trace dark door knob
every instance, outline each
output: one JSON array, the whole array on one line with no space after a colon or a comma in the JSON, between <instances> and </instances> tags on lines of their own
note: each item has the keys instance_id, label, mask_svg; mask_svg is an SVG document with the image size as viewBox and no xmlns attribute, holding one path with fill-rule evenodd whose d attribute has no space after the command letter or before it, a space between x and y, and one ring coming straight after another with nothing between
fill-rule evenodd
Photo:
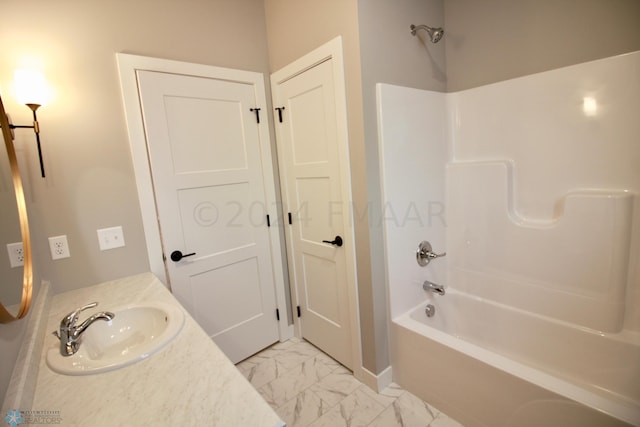
<instances>
[{"instance_id":1,"label":"dark door knob","mask_svg":"<svg viewBox=\"0 0 640 427\"><path fill-rule=\"evenodd\" d=\"M332 241L323 240L322 242L334 245L340 247L343 245L343 240L340 236L336 236L334 240Z\"/></svg>"},{"instance_id":2,"label":"dark door knob","mask_svg":"<svg viewBox=\"0 0 640 427\"><path fill-rule=\"evenodd\" d=\"M170 257L172 261L177 262L181 260L183 258L195 255L197 253L191 253L183 255L181 251L177 250L171 253Z\"/></svg>"}]
</instances>

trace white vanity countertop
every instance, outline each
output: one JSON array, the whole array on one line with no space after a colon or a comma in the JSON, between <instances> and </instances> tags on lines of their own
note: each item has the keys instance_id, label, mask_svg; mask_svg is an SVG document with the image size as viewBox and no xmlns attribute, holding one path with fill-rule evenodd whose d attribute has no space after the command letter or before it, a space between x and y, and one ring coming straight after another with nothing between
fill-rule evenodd
<instances>
[{"instance_id":1,"label":"white vanity countertop","mask_svg":"<svg viewBox=\"0 0 640 427\"><path fill-rule=\"evenodd\" d=\"M147 425L162 426L225 426L234 427L285 426L277 415L185 310L185 324L177 337L164 348L149 358L118 370L94 375L68 376L55 373L49 369L45 360L47 349L60 346L58 339L49 333L45 336L33 406L34 411L59 411L60 425L81 426ZM131 303L157 301L179 304L159 280L151 272L53 296L46 332L57 330L62 317L76 308L97 300L100 306L87 312L101 311Z\"/></svg>"}]
</instances>

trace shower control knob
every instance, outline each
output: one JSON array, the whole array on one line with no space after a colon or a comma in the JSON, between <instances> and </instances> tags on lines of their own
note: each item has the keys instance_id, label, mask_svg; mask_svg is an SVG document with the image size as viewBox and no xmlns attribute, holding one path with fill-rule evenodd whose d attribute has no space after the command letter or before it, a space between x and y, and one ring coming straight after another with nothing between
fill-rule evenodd
<instances>
[{"instance_id":1,"label":"shower control knob","mask_svg":"<svg viewBox=\"0 0 640 427\"><path fill-rule=\"evenodd\" d=\"M196 255L195 251L194 253L185 254L183 255L181 251L177 250L175 251L173 251L170 256L171 260L175 262L178 262L183 258L191 256Z\"/></svg>"},{"instance_id":2,"label":"shower control knob","mask_svg":"<svg viewBox=\"0 0 640 427\"><path fill-rule=\"evenodd\" d=\"M433 252L431 244L427 241L422 241L419 245L418 250L416 253L416 260L420 266L424 266L428 265L431 260L437 258L445 256L446 252L439 254Z\"/></svg>"}]
</instances>

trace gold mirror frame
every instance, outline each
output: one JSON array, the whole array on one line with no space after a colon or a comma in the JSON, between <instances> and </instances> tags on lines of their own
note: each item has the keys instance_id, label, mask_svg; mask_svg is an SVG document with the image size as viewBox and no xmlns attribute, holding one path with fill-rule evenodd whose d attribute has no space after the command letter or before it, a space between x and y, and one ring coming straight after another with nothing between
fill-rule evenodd
<instances>
[{"instance_id":1,"label":"gold mirror frame","mask_svg":"<svg viewBox=\"0 0 640 427\"><path fill-rule=\"evenodd\" d=\"M0 300L0 323L8 323L22 318L26 316L29 310L31 304L33 287L33 275L32 252L26 205L21 177L20 174L10 125L0 96L0 125L10 165L15 194L23 246L24 262L22 290L22 294L19 309L15 316L8 311Z\"/></svg>"}]
</instances>

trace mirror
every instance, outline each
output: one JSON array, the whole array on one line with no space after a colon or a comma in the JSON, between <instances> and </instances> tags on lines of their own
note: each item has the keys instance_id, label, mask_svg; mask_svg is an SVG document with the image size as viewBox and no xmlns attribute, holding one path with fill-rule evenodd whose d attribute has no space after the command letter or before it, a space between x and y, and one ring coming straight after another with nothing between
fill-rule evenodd
<instances>
[{"instance_id":1,"label":"mirror","mask_svg":"<svg viewBox=\"0 0 640 427\"><path fill-rule=\"evenodd\" d=\"M0 149L0 242L2 246L0 250L0 323L7 323L25 317L28 312L31 302L33 283L32 258L30 237L25 199L10 127L1 96L0 98L0 122L4 143ZM23 267L11 267L7 244L22 242L22 250L21 257L23 261Z\"/></svg>"}]
</instances>

